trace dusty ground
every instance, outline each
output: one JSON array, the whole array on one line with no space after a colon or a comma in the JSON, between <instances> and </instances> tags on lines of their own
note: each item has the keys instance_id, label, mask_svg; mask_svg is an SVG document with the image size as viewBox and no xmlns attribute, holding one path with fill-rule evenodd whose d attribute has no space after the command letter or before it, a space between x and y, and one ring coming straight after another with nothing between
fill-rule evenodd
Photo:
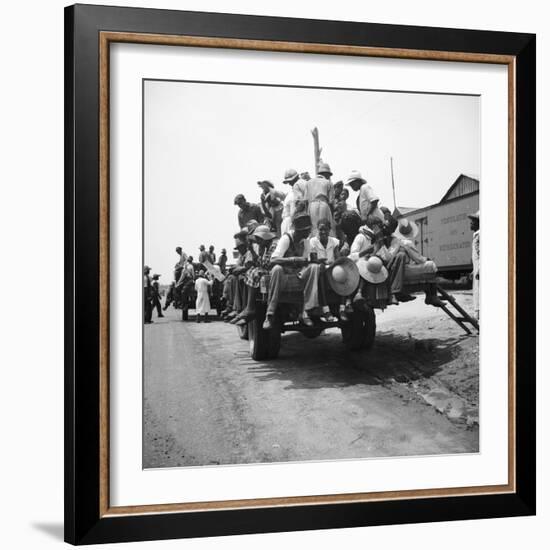
<instances>
[{"instance_id":1,"label":"dusty ground","mask_svg":"<svg viewBox=\"0 0 550 550\"><path fill-rule=\"evenodd\" d=\"M365 457L478 452L478 336L468 336L441 311L425 305L420 296L415 301L377 313L377 341L369 352L346 352L338 329L329 329L317 339L309 340L297 333L284 334L279 359L257 362L249 359L248 342L237 338L235 327L218 321L207 324L179 321L177 312L169 309L167 317L145 326L143 467L148 468L193 465L312 460ZM471 310L471 294L463 291L453 293L466 310Z\"/></svg>"}]
</instances>

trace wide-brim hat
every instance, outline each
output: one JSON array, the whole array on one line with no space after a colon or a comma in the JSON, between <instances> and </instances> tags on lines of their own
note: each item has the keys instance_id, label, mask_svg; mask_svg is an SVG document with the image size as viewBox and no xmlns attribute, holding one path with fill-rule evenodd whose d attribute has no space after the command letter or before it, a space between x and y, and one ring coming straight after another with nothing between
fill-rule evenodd
<instances>
[{"instance_id":1,"label":"wide-brim hat","mask_svg":"<svg viewBox=\"0 0 550 550\"><path fill-rule=\"evenodd\" d=\"M248 235L251 235L254 231L260 224L257 220L253 219L250 219L246 224L246 230Z\"/></svg>"},{"instance_id":2,"label":"wide-brim hat","mask_svg":"<svg viewBox=\"0 0 550 550\"><path fill-rule=\"evenodd\" d=\"M318 169L318 174L327 173L332 176L333 174L328 163L325 163L323 162L319 164Z\"/></svg>"},{"instance_id":3,"label":"wide-brim hat","mask_svg":"<svg viewBox=\"0 0 550 550\"><path fill-rule=\"evenodd\" d=\"M355 170L351 172L346 181L346 185L350 186L352 182L357 181L359 181L363 183L366 183L366 181L362 176L360 172L356 170Z\"/></svg>"},{"instance_id":4,"label":"wide-brim hat","mask_svg":"<svg viewBox=\"0 0 550 550\"><path fill-rule=\"evenodd\" d=\"M330 286L334 292L341 296L348 296L354 292L359 284L360 276L358 268L354 261L346 257L341 257L336 260L329 268L327 271L327 278Z\"/></svg>"},{"instance_id":5,"label":"wide-brim hat","mask_svg":"<svg viewBox=\"0 0 550 550\"><path fill-rule=\"evenodd\" d=\"M400 219L397 227L394 233L394 235L400 238L414 240L418 234L419 229L416 223L405 218Z\"/></svg>"},{"instance_id":6,"label":"wide-brim hat","mask_svg":"<svg viewBox=\"0 0 550 550\"><path fill-rule=\"evenodd\" d=\"M241 229L241 230L233 235L234 239L241 240L246 240L246 238L248 235L248 230L246 229Z\"/></svg>"},{"instance_id":7,"label":"wide-brim hat","mask_svg":"<svg viewBox=\"0 0 550 550\"><path fill-rule=\"evenodd\" d=\"M283 178L283 183L287 184L293 181L299 177L299 176L298 172L294 169L290 168L285 171L284 180Z\"/></svg>"},{"instance_id":8,"label":"wide-brim hat","mask_svg":"<svg viewBox=\"0 0 550 550\"><path fill-rule=\"evenodd\" d=\"M372 284L379 284L385 282L388 277L388 272L381 259L376 256L371 256L369 259L361 258L356 263L360 276Z\"/></svg>"},{"instance_id":9,"label":"wide-brim hat","mask_svg":"<svg viewBox=\"0 0 550 550\"><path fill-rule=\"evenodd\" d=\"M259 226L255 228L252 234L252 236L267 241L273 240L275 238L276 234L270 231L270 228L266 225L259 225Z\"/></svg>"},{"instance_id":10,"label":"wide-brim hat","mask_svg":"<svg viewBox=\"0 0 550 550\"><path fill-rule=\"evenodd\" d=\"M477 212L470 214L468 214L468 218L472 219L476 219L479 220L480 215L480 211L478 210Z\"/></svg>"},{"instance_id":11,"label":"wide-brim hat","mask_svg":"<svg viewBox=\"0 0 550 550\"><path fill-rule=\"evenodd\" d=\"M161 274L153 274L152 278L155 279L157 279L161 277Z\"/></svg>"},{"instance_id":12,"label":"wide-brim hat","mask_svg":"<svg viewBox=\"0 0 550 550\"><path fill-rule=\"evenodd\" d=\"M261 180L263 181L258 181L257 184L259 186L266 185L273 189L274 189L274 185L271 181L267 180Z\"/></svg>"}]
</instances>

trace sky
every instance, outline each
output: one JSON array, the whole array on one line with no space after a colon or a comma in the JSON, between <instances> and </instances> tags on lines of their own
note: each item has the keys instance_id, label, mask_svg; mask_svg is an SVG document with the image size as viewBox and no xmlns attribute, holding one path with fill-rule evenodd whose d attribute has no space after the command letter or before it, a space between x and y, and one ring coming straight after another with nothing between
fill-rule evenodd
<instances>
[{"instance_id":1,"label":"sky","mask_svg":"<svg viewBox=\"0 0 550 550\"><path fill-rule=\"evenodd\" d=\"M197 258L199 245L214 245L218 256L220 248L226 248L231 259L234 233L238 230L237 207L232 203L236 194L243 193L249 202L259 202L260 191L256 181L270 179L278 190L289 190L282 182L286 168L314 173L314 159L311 129L318 126L323 160L331 165L334 182L346 178L352 170L359 170L380 197L380 204L393 208L390 156L393 160L397 206L422 207L438 202L460 173L480 177L480 102L478 97L360 90L339 90L164 81L146 81L144 87L144 262L161 275L161 284L171 282L177 246ZM350 189L350 206L355 203L355 193Z\"/></svg>"}]
</instances>

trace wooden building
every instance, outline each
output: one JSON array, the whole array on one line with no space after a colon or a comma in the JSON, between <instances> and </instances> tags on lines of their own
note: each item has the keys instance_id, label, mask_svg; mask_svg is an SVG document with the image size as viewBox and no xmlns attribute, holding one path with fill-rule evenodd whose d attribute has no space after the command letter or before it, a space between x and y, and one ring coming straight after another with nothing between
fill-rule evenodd
<instances>
[{"instance_id":1,"label":"wooden building","mask_svg":"<svg viewBox=\"0 0 550 550\"><path fill-rule=\"evenodd\" d=\"M422 208L398 207L394 210L394 215L397 219L406 218L416 223L419 227L419 233L416 239L415 244L420 252L436 262L439 271L450 277L458 277L472 270L471 253L472 234L468 214L476 212L479 208L479 180L461 173L438 203Z\"/></svg>"}]
</instances>

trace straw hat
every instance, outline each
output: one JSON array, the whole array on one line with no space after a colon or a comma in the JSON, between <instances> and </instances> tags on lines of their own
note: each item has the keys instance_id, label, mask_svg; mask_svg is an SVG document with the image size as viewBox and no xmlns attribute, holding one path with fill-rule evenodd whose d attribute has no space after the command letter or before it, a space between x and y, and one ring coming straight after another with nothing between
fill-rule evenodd
<instances>
[{"instance_id":1,"label":"straw hat","mask_svg":"<svg viewBox=\"0 0 550 550\"><path fill-rule=\"evenodd\" d=\"M388 272L380 258L376 256L372 256L366 260L363 258L357 261L357 265L360 275L369 282L375 284L379 284L385 282L388 276Z\"/></svg>"},{"instance_id":2,"label":"straw hat","mask_svg":"<svg viewBox=\"0 0 550 550\"><path fill-rule=\"evenodd\" d=\"M265 241L269 241L274 239L276 235L274 234L276 233L271 232L268 226L266 225L261 225L257 226L252 234L253 237L259 238Z\"/></svg>"},{"instance_id":3,"label":"straw hat","mask_svg":"<svg viewBox=\"0 0 550 550\"><path fill-rule=\"evenodd\" d=\"M336 293L341 296L349 296L357 287L359 283L359 272L357 266L354 261L346 257L341 257L336 260L329 268L326 273L329 284L334 291Z\"/></svg>"},{"instance_id":4,"label":"straw hat","mask_svg":"<svg viewBox=\"0 0 550 550\"><path fill-rule=\"evenodd\" d=\"M323 162L319 164L318 171L319 174L327 173L332 176L333 174L328 163L325 163Z\"/></svg>"},{"instance_id":5,"label":"straw hat","mask_svg":"<svg viewBox=\"0 0 550 550\"><path fill-rule=\"evenodd\" d=\"M297 178L299 177L298 173L295 169L291 168L286 170L284 176L283 183L288 184L293 181Z\"/></svg>"},{"instance_id":6,"label":"straw hat","mask_svg":"<svg viewBox=\"0 0 550 550\"><path fill-rule=\"evenodd\" d=\"M418 235L419 229L415 222L409 220L405 218L399 220L398 228L395 231L394 235L401 238L412 240Z\"/></svg>"},{"instance_id":7,"label":"straw hat","mask_svg":"<svg viewBox=\"0 0 550 550\"><path fill-rule=\"evenodd\" d=\"M258 226L260 225L258 221L254 219L250 219L246 224L246 229L248 233L248 235L251 235Z\"/></svg>"},{"instance_id":8,"label":"straw hat","mask_svg":"<svg viewBox=\"0 0 550 550\"><path fill-rule=\"evenodd\" d=\"M346 181L346 185L350 185L352 181L361 181L362 183L366 183L366 181L362 176L360 172L356 170L353 170L348 177Z\"/></svg>"}]
</instances>

